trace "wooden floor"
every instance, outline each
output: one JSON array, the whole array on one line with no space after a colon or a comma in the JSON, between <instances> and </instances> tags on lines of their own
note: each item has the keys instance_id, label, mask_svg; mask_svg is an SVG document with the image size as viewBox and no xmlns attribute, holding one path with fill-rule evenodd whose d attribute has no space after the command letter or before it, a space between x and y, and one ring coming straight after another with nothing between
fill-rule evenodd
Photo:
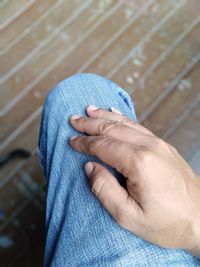
<instances>
[{"instance_id":1,"label":"wooden floor","mask_svg":"<svg viewBox=\"0 0 200 267\"><path fill-rule=\"evenodd\" d=\"M16 1L2 0L0 4L1 39L0 46L0 71L1 75L0 102L0 156L16 148L24 148L30 150L32 154L31 158L27 160L16 159L0 169L0 258L1 266L42 266L43 250L45 198L45 182L38 163L37 152L38 127L42 103L49 90L59 81L77 72L91 72L106 76L119 84L129 92L135 103L138 117L140 121L155 133L174 145L200 175L200 24L200 0L194 0L85 0L67 0L20 0Z\"/></svg>"}]
</instances>

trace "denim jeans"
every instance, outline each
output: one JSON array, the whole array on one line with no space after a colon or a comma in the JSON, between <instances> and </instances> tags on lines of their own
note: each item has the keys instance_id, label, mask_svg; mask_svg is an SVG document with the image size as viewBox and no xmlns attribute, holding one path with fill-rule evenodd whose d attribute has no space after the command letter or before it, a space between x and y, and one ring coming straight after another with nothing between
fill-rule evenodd
<instances>
[{"instance_id":1,"label":"denim jeans","mask_svg":"<svg viewBox=\"0 0 200 267\"><path fill-rule=\"evenodd\" d=\"M39 157L47 180L48 186L46 214L46 233L45 266L57 266L61 267L88 266L140 266L144 267L148 266L180 266L200 266L200 261L195 257L183 250L176 249L164 249L145 241L119 226L104 208L91 191L83 167L87 161L99 161L90 156L78 152L72 149L69 144L69 137L79 134L69 125L69 117L73 114L86 115L85 111L87 106L91 104L105 109L109 109L113 106L134 120L136 120L134 106L128 94L116 84L104 78L94 74L77 74L59 83L47 96L43 109L40 131L39 146ZM120 183L123 183L123 178L116 170L109 168L115 175Z\"/></svg>"}]
</instances>

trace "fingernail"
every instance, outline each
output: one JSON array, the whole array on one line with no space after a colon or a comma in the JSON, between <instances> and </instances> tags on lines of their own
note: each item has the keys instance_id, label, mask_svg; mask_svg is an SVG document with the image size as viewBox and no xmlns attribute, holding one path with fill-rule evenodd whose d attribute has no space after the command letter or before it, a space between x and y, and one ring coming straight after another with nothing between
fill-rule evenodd
<instances>
[{"instance_id":1,"label":"fingernail","mask_svg":"<svg viewBox=\"0 0 200 267\"><path fill-rule=\"evenodd\" d=\"M94 111L98 109L97 107L93 105L89 105L88 108L88 110Z\"/></svg>"},{"instance_id":2,"label":"fingernail","mask_svg":"<svg viewBox=\"0 0 200 267\"><path fill-rule=\"evenodd\" d=\"M111 107L111 111L117 114L122 115L122 114L119 110L114 107Z\"/></svg>"},{"instance_id":3,"label":"fingernail","mask_svg":"<svg viewBox=\"0 0 200 267\"><path fill-rule=\"evenodd\" d=\"M90 176L92 173L94 169L94 167L93 163L89 162L88 162L84 165L84 169L88 177L90 177Z\"/></svg>"},{"instance_id":4,"label":"fingernail","mask_svg":"<svg viewBox=\"0 0 200 267\"><path fill-rule=\"evenodd\" d=\"M82 116L75 114L71 116L71 119L74 120L81 118Z\"/></svg>"},{"instance_id":5,"label":"fingernail","mask_svg":"<svg viewBox=\"0 0 200 267\"><path fill-rule=\"evenodd\" d=\"M74 136L70 137L70 140L73 140L77 138L79 136Z\"/></svg>"}]
</instances>

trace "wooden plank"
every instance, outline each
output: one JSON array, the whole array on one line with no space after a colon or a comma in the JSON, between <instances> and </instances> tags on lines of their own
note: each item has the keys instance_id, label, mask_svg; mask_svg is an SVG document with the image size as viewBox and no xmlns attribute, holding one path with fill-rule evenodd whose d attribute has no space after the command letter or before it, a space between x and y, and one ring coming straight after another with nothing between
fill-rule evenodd
<instances>
[{"instance_id":1,"label":"wooden plank","mask_svg":"<svg viewBox=\"0 0 200 267\"><path fill-rule=\"evenodd\" d=\"M37 25L41 18L45 16L52 7L53 3L57 4L60 1L56 1L52 0L48 0L44 1L37 0L19 16L13 21L6 26L1 32L0 52L0 56L1 55L7 51L9 47L10 47L16 44L17 40L21 40L21 38L31 31L35 24Z\"/></svg>"},{"instance_id":2,"label":"wooden plank","mask_svg":"<svg viewBox=\"0 0 200 267\"><path fill-rule=\"evenodd\" d=\"M82 5L86 8L91 1L85 1L83 4L81 0L74 1L70 1L66 4L58 4L53 7L47 17L44 17L42 21L38 24L27 34L18 42L4 53L0 58L3 67L0 73L2 77L3 82L10 78L13 68L19 65L20 61L23 62L27 60L26 58L32 56L32 50L37 49L45 43L45 49L47 45L48 47L48 42L46 45L46 39L55 38L59 34L59 30L62 34L62 29L60 29L61 25L67 25L70 18L73 14L77 12L77 4L82 11Z\"/></svg>"},{"instance_id":3,"label":"wooden plank","mask_svg":"<svg viewBox=\"0 0 200 267\"><path fill-rule=\"evenodd\" d=\"M183 2L178 6L173 3L169 2L164 4L164 6L162 2L158 2L150 7L149 8L140 18L132 25L130 25L129 29L125 32L113 43L97 58L86 68L82 71L87 72L94 72L104 76L108 76L112 69L118 66L118 65L123 59L127 55L125 54L133 49L139 50L137 48L139 43L144 42L142 46L146 50L150 47L149 51L152 53L148 53L148 58L143 66L139 65L133 65L137 68L141 68L148 67L150 63L151 65L153 58L156 59L161 51L160 47L164 42L163 38L161 38L160 34L166 31L168 32L168 38L165 45L168 46L170 42L174 35L180 32L185 28L187 23L192 21L191 16L183 16L183 22L175 27L174 26L177 20L176 16L180 16L185 15L185 6ZM169 14L167 11L172 11L172 15L167 19L165 23L158 25L162 22L163 17ZM151 38L146 38L150 34L151 30L159 25L158 30L153 33ZM158 22L157 25L148 26L155 18ZM160 48L155 50L155 46ZM142 64L141 60L138 64ZM156 6L156 12L154 9ZM154 49L150 46L152 45ZM144 41L145 37L146 41Z\"/></svg>"},{"instance_id":4,"label":"wooden plank","mask_svg":"<svg viewBox=\"0 0 200 267\"><path fill-rule=\"evenodd\" d=\"M22 0L14 1L16 0L12 0L8 1L4 1L3 5L1 6L0 13L0 24L2 29L5 25L6 25L11 21L16 18L16 16L20 15L27 7L28 6L34 2L33 0L30 1L26 0Z\"/></svg>"},{"instance_id":5,"label":"wooden plank","mask_svg":"<svg viewBox=\"0 0 200 267\"><path fill-rule=\"evenodd\" d=\"M187 109L181 116L177 118L173 126L169 129L167 134L165 134L164 138L170 143L175 146L185 159L189 161L198 147L200 146L200 138L199 140L200 132L200 94L192 104L191 102L191 106L188 113Z\"/></svg>"},{"instance_id":6,"label":"wooden plank","mask_svg":"<svg viewBox=\"0 0 200 267\"><path fill-rule=\"evenodd\" d=\"M198 62L185 77L183 77L176 87L158 104L152 112L145 120L143 124L157 135L160 136L164 135L168 128L172 126L176 118L180 116L189 106L196 98L200 94L199 90L200 78L199 74L200 70L200 62Z\"/></svg>"},{"instance_id":7,"label":"wooden plank","mask_svg":"<svg viewBox=\"0 0 200 267\"><path fill-rule=\"evenodd\" d=\"M118 62L120 62L126 53L128 53L134 44L135 41L138 40L147 34L157 23L157 21L167 14L172 7L172 5L165 3L165 5L160 4L161 6L159 14L155 15L156 19L152 19L152 16L148 15L149 14L152 7L151 5L146 11L146 15L141 15L126 31L116 42L120 41L120 47L118 44L117 49L115 52L115 56L111 58L114 66ZM86 50L86 43L83 43L83 47L82 44L76 49L76 55L78 52L79 59L79 61L73 62L74 61L72 56L68 57L69 66L68 68L67 75L70 75L76 72L82 67L81 61L80 60L85 61L86 61L91 54L89 50L87 54L81 55L82 47ZM58 68L59 71L62 71L62 65L59 65ZM102 74L95 70L94 68L92 72L96 72L100 74ZM163 1L156 1L158 5L159 4ZM91 38L87 41L91 43ZM104 28L107 28L106 24ZM123 47L123 49L120 48Z\"/></svg>"},{"instance_id":8,"label":"wooden plank","mask_svg":"<svg viewBox=\"0 0 200 267\"><path fill-rule=\"evenodd\" d=\"M197 12L192 15L188 12L190 4L188 1L186 4L179 9L175 15L170 18L163 27L162 27L153 35L151 39L146 41L147 42L140 41L139 45L136 46L135 53L131 55L126 64L117 71L116 76L114 73L111 77L131 94L132 94L138 87L140 91L140 85L145 78L150 74L149 71L153 72L155 70L160 67L160 66L173 51L173 50L183 42L190 40L190 39L186 37L190 34L190 38L195 39L198 44L197 39L194 35L198 33L198 30L194 31L194 33L190 33L193 29L198 28L198 24L199 20L197 19L198 15ZM102 65L106 65L108 61L112 61L111 59L113 56L111 49L110 50L107 57L101 57L97 60L97 64ZM104 72L104 66L98 68L98 72L103 75L108 74ZM181 18L182 22L177 24L177 18ZM166 77L171 70L167 70ZM90 71L91 67L86 70Z\"/></svg>"},{"instance_id":9,"label":"wooden plank","mask_svg":"<svg viewBox=\"0 0 200 267\"><path fill-rule=\"evenodd\" d=\"M116 73L113 77L114 81L116 81L123 86L123 82L120 82L120 78L121 79L125 80L124 77L131 76L133 81L136 80L136 81L132 86L133 90L129 92L134 100L136 107L137 113L140 120L143 115L149 108L161 93L165 91L167 87L172 81L176 79L177 75L178 75L192 62L191 58L196 59L199 53L198 42L197 38L193 38L193 36L198 36L199 31L199 27L195 27L186 37L183 42L182 42L172 50L168 56L163 60L147 79L144 85L141 85L140 80L140 75L139 71L134 71L135 67L133 65L132 60ZM134 79L134 75L136 76Z\"/></svg>"}]
</instances>

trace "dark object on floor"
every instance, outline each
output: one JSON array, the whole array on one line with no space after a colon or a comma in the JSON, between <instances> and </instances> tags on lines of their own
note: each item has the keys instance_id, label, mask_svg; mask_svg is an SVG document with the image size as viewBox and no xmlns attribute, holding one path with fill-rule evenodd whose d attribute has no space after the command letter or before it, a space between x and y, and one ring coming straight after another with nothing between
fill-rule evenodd
<instances>
[{"instance_id":1,"label":"dark object on floor","mask_svg":"<svg viewBox=\"0 0 200 267\"><path fill-rule=\"evenodd\" d=\"M24 149L16 149L14 150L13 150L7 153L6 155L0 156L0 167L1 167L14 158L18 157L19 158L29 158L31 155L32 154L28 151Z\"/></svg>"}]
</instances>

